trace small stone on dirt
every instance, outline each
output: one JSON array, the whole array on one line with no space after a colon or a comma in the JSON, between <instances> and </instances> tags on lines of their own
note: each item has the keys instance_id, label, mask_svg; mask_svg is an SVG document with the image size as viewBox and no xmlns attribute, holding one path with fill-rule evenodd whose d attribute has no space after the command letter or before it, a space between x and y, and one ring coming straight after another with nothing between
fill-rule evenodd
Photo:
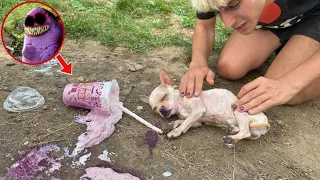
<instances>
[{"instance_id":1,"label":"small stone on dirt","mask_svg":"<svg viewBox=\"0 0 320 180\"><path fill-rule=\"evenodd\" d=\"M263 160L259 160L258 162L260 165L264 165L265 164Z\"/></svg>"},{"instance_id":2,"label":"small stone on dirt","mask_svg":"<svg viewBox=\"0 0 320 180\"><path fill-rule=\"evenodd\" d=\"M168 177L172 175L173 174L169 171L167 171L163 173L164 178L165 177Z\"/></svg>"},{"instance_id":3,"label":"small stone on dirt","mask_svg":"<svg viewBox=\"0 0 320 180\"><path fill-rule=\"evenodd\" d=\"M143 110L143 106L137 106L137 110Z\"/></svg>"},{"instance_id":4,"label":"small stone on dirt","mask_svg":"<svg viewBox=\"0 0 320 180\"><path fill-rule=\"evenodd\" d=\"M42 110L43 109L44 110L48 110L48 107L47 106L43 106Z\"/></svg>"},{"instance_id":5,"label":"small stone on dirt","mask_svg":"<svg viewBox=\"0 0 320 180\"><path fill-rule=\"evenodd\" d=\"M25 144L23 145L28 145L29 143L29 141L27 141L23 143Z\"/></svg>"},{"instance_id":6,"label":"small stone on dirt","mask_svg":"<svg viewBox=\"0 0 320 180\"><path fill-rule=\"evenodd\" d=\"M131 65L129 65L129 71L134 72L136 71L135 67Z\"/></svg>"},{"instance_id":7,"label":"small stone on dirt","mask_svg":"<svg viewBox=\"0 0 320 180\"><path fill-rule=\"evenodd\" d=\"M135 64L135 68L137 72L138 71L144 69L144 68L145 67L140 64Z\"/></svg>"}]
</instances>

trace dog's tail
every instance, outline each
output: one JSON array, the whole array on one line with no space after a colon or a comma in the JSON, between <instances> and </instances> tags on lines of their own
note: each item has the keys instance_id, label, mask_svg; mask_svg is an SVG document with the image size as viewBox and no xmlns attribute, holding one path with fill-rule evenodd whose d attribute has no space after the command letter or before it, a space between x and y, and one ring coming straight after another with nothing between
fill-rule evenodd
<instances>
[{"instance_id":1,"label":"dog's tail","mask_svg":"<svg viewBox=\"0 0 320 180\"><path fill-rule=\"evenodd\" d=\"M268 131L270 128L270 124L266 122L253 122L249 124L249 127L252 128L266 128Z\"/></svg>"}]
</instances>

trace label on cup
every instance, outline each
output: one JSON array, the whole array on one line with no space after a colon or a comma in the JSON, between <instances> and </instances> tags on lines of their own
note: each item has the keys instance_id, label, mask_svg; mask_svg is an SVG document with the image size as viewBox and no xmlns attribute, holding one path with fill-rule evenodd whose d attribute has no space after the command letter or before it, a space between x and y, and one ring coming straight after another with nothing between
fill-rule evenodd
<instances>
[{"instance_id":1,"label":"label on cup","mask_svg":"<svg viewBox=\"0 0 320 180\"><path fill-rule=\"evenodd\" d=\"M66 105L68 105L87 109L100 108L105 107L107 104L110 92L112 88L113 83L111 82L96 82L92 83L78 83L68 84L65 88L63 94L63 100Z\"/></svg>"}]
</instances>

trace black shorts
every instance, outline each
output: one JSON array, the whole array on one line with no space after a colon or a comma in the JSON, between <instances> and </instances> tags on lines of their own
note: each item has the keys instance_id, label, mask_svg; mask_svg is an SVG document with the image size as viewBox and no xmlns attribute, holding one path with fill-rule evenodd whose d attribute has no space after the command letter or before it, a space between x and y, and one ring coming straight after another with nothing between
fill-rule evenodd
<instances>
[{"instance_id":1,"label":"black shorts","mask_svg":"<svg viewBox=\"0 0 320 180\"><path fill-rule=\"evenodd\" d=\"M273 33L279 38L282 45L275 52L278 54L291 37L295 35L303 35L311 38L319 42L320 42L320 10L316 11L317 12L312 13L302 20L301 22L297 23L290 27L282 29L268 29Z\"/></svg>"}]
</instances>

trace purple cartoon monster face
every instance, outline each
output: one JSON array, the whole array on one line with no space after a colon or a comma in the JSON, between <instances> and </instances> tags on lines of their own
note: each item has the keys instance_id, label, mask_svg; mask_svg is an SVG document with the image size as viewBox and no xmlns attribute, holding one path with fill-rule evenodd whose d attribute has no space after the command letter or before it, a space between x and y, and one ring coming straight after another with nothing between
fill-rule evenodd
<instances>
[{"instance_id":1,"label":"purple cartoon monster face","mask_svg":"<svg viewBox=\"0 0 320 180\"><path fill-rule=\"evenodd\" d=\"M41 63L47 60L53 56L56 52L61 44L62 40L63 32L62 25L59 20L59 18L49 11L45 9L39 7L33 9L29 11L25 18L24 27L25 34L24 41L24 45L22 51L22 62L30 63L33 64L37 63Z\"/></svg>"},{"instance_id":2,"label":"purple cartoon monster face","mask_svg":"<svg viewBox=\"0 0 320 180\"><path fill-rule=\"evenodd\" d=\"M32 36L39 36L45 33L49 30L52 23L57 21L55 16L50 12L44 9L40 8L36 8L32 10L27 14L27 15L24 26L25 32L27 35Z\"/></svg>"}]
</instances>

